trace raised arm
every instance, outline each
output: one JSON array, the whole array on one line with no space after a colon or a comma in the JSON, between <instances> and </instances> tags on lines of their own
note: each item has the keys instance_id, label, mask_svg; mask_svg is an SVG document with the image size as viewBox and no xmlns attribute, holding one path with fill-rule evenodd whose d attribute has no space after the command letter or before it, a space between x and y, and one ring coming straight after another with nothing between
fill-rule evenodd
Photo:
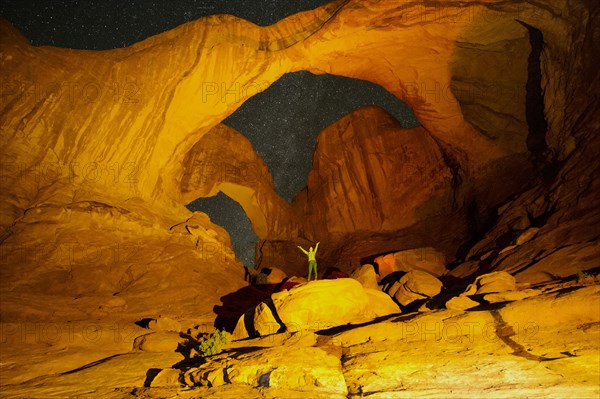
<instances>
[{"instance_id":1,"label":"raised arm","mask_svg":"<svg viewBox=\"0 0 600 399\"><path fill-rule=\"evenodd\" d=\"M300 246L297 247L303 252L308 255L308 252Z\"/></svg>"},{"instance_id":2,"label":"raised arm","mask_svg":"<svg viewBox=\"0 0 600 399\"><path fill-rule=\"evenodd\" d=\"M321 243L319 242L317 242L317 243L314 250L315 254L317 252L319 244Z\"/></svg>"}]
</instances>

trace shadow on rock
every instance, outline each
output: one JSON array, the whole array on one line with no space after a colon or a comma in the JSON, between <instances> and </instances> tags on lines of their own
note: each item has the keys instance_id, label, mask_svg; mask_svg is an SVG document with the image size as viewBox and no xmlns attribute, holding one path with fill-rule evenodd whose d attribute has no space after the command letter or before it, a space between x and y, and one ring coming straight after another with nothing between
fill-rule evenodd
<instances>
[{"instance_id":1,"label":"shadow on rock","mask_svg":"<svg viewBox=\"0 0 600 399\"><path fill-rule=\"evenodd\" d=\"M261 302L270 297L275 287L266 286L259 288L252 286L246 286L239 290L221 297L222 305L217 305L212 309L217 315L214 326L218 329L223 329L232 333L235 328L236 324L239 319L247 310L256 306Z\"/></svg>"}]
</instances>

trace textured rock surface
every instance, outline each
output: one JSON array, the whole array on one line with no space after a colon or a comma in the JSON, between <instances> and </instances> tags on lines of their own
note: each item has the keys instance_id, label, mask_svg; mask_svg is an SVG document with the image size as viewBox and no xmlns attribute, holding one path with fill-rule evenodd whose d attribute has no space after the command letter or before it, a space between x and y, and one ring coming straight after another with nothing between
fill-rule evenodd
<instances>
[{"instance_id":1,"label":"textured rock surface","mask_svg":"<svg viewBox=\"0 0 600 399\"><path fill-rule=\"evenodd\" d=\"M348 271L357 266L360 259L373 254L407 245L420 246L436 243L450 251L456 248L455 236L437 234L436 230L443 225L439 218L442 213L451 221L451 198L446 195L451 189L452 174L434 137L424 128L405 129L384 110L374 107L366 107L353 112L327 128L319 135L313 161L313 168L309 174L307 190L295 199L293 205L299 215L304 215L303 233L307 236L323 242L320 256L324 263ZM415 227L409 237L403 233L409 227ZM460 236L461 225L456 225L456 234ZM360 246L351 242L363 242Z\"/></svg>"},{"instance_id":2,"label":"textured rock surface","mask_svg":"<svg viewBox=\"0 0 600 399\"><path fill-rule=\"evenodd\" d=\"M467 295L483 294L505 292L514 290L516 286L514 277L508 273L503 271L499 271L482 275L476 278L474 282L468 286L464 294Z\"/></svg>"},{"instance_id":3,"label":"textured rock surface","mask_svg":"<svg viewBox=\"0 0 600 399\"><path fill-rule=\"evenodd\" d=\"M300 392L309 392L316 394L345 395L347 390L340 362L337 356L320 348L306 347L269 348L256 353L241 354L233 364L227 355L218 356L203 366L187 371L184 378L194 386L216 387L227 384L241 384L272 389L284 389ZM227 376L227 382L223 379L223 375Z\"/></svg>"},{"instance_id":4,"label":"textured rock surface","mask_svg":"<svg viewBox=\"0 0 600 399\"><path fill-rule=\"evenodd\" d=\"M438 277L446 273L446 262L444 254L432 248L417 248L398 252L378 257L373 260L379 265L379 272L382 278L391 273L396 271L407 272L414 270L422 270Z\"/></svg>"},{"instance_id":5,"label":"textured rock surface","mask_svg":"<svg viewBox=\"0 0 600 399\"><path fill-rule=\"evenodd\" d=\"M297 331L230 343L222 354L209 357L195 365L184 362L180 353L128 353L130 347L119 346L112 335L97 341L106 350L111 349L113 355L83 367L65 371L66 363L74 361L74 353L64 348L74 346L68 339L55 347L43 344L55 362L53 372L28 381L3 378L3 397L59 397L88 395L115 398L127 396L150 398L176 396L187 398L247 397L252 398L339 398L369 396L380 398L400 397L412 398L417 393L429 398L500 397L518 397L523 396L596 398L600 392L598 371L600 332L600 286L592 281L591 286L575 285L547 285L540 295L508 304L500 304L497 309L472 312L441 310L419 315L401 315L377 322L325 331ZM151 385L174 384L168 387L142 388L145 380ZM4 365L3 376L8 376L14 365ZM36 369L50 367L50 361L35 364ZM40 355L22 353L32 362ZM187 389L179 389L177 380L183 382Z\"/></svg>"},{"instance_id":6,"label":"textured rock surface","mask_svg":"<svg viewBox=\"0 0 600 399\"><path fill-rule=\"evenodd\" d=\"M378 283L378 277L373 266L374 265L366 264L361 266L352 272L350 276L360 282L363 287L371 289L380 290Z\"/></svg>"},{"instance_id":7,"label":"textured rock surface","mask_svg":"<svg viewBox=\"0 0 600 399\"><path fill-rule=\"evenodd\" d=\"M347 349L344 364L344 373L352 398L367 394L376 398L397 397L414 397L414 392L419 392L428 398L455 398L489 396L499 397L537 395L544 397L555 397L574 395L591 398L598 393L598 376L595 368L598 363L598 330L594 326L599 316L597 306L600 299L597 286L570 293L565 301L560 294L549 294L534 300L524 300L496 311L463 312L447 311L430 313L413 320L390 322L340 333L336 338ZM569 308L568 301L582 304L582 310L574 313ZM571 320L557 329L556 320ZM427 360L419 361L419 353L429 353ZM374 373L366 364L379 364ZM530 313L538 313L539 317L530 317ZM554 312L555 318L548 314ZM578 345L579 351L573 352Z\"/></svg>"},{"instance_id":8,"label":"textured rock surface","mask_svg":"<svg viewBox=\"0 0 600 399\"><path fill-rule=\"evenodd\" d=\"M407 273L401 277L397 284L394 284L388 293L395 298L401 306L406 306L416 301L433 297L440 293L443 285L437 278L426 272L418 270L414 270Z\"/></svg>"},{"instance_id":9,"label":"textured rock surface","mask_svg":"<svg viewBox=\"0 0 600 399\"><path fill-rule=\"evenodd\" d=\"M227 233L221 228L212 224L205 214L193 214L180 221L171 221L144 208L144 203L134 200L122 206L111 206L108 202L60 200L55 200L28 208L12 225L2 244L1 292L3 321L32 320L49 321L112 317L116 314L125 317L140 318L158 314L182 317L198 317L212 313L212 304L219 302L221 296L243 285L243 269L234 256ZM207 290L207 281L212 282Z\"/></svg>"},{"instance_id":10,"label":"textured rock surface","mask_svg":"<svg viewBox=\"0 0 600 399\"><path fill-rule=\"evenodd\" d=\"M234 339L241 339L254 335L252 329L261 335L272 334L283 328L289 331L319 330L346 324L366 322L378 317L400 312L398 306L393 303L389 296L377 290L365 288L356 280L349 278L314 281L285 290L271 295L272 306L268 306L263 303L252 309L240 318L233 333ZM249 317L253 321L249 331L246 321Z\"/></svg>"},{"instance_id":11,"label":"textured rock surface","mask_svg":"<svg viewBox=\"0 0 600 399\"><path fill-rule=\"evenodd\" d=\"M229 16L215 16L192 22L123 50L96 52L30 47L23 37L2 22L2 66L6 83L2 132L3 180L2 226L19 244L25 240L9 229L27 208L50 204L66 207L75 197L106 203L113 207L135 198L161 216L181 221L189 215L181 206L196 188L181 184L194 174L186 170L185 160L195 157L194 146L250 95L263 89L284 73L302 69L360 78L379 83L411 106L424 127L401 135L416 148L415 158L399 169L387 170L387 179L377 178L376 153L356 154L356 146L347 146L351 157L361 162L348 172L358 180L351 191L343 174L317 157L307 193L298 198L295 208L314 220L300 232L309 239L326 232L323 259L330 267L351 268L363 257L426 244L434 245L453 260L466 239L479 239L490 210L538 179L528 159L531 155L545 168L544 183L513 199L491 235L503 236L516 228L508 219L513 212L534 206L546 222L534 239L503 253L499 247L487 262L496 268L522 273L523 280L539 281L558 268L559 258L570 257L571 268L588 269L599 252L588 226L597 225L597 188L594 182L581 176L593 176L597 166L592 117L597 98L581 95L598 86L596 66L588 62L598 50L592 46L595 30L586 36L586 24L597 16L596 6L567 7L562 1L551 1L544 9L531 4L465 2L458 5L372 3L337 1L318 9L293 16L265 29ZM295 231L294 217L281 210L277 198L264 193L249 201L253 189L227 181L216 184L238 198L256 221L255 230L266 236ZM529 118L526 98L530 77L531 31L528 25L540 30L544 45L540 59L547 131L537 131ZM378 196L380 204L364 193L386 189L385 180L407 178L411 185L414 168L426 178L407 202L427 206L390 212L404 186ZM330 129L361 138L360 118L351 125L338 124ZM580 230L558 254L554 252L566 231ZM364 143L365 149L381 150L381 139L373 138ZM414 153L386 143L386 148L407 157ZM262 224L266 209L282 217ZM356 231L349 213L361 221L365 231ZM334 142L324 134L318 152ZM545 142L546 153L529 144L533 141ZM445 223L436 223L426 216L444 216ZM522 271L532 255L536 266ZM30 176L40 170L42 185ZM431 166L441 168L433 177L428 175ZM580 220L584 210L591 210L590 218ZM33 97L24 94L41 87ZM325 224L315 215L324 212ZM591 57L573 57L587 51ZM382 115L376 125L387 124ZM453 234L443 234L453 225ZM55 82L69 82L66 88ZM419 137L410 141L411 132ZM391 167L383 158L379 163Z\"/></svg>"},{"instance_id":12,"label":"textured rock surface","mask_svg":"<svg viewBox=\"0 0 600 399\"><path fill-rule=\"evenodd\" d=\"M184 203L190 202L198 198L212 196L222 192L240 204L251 222L256 235L262 239L273 239L296 236L298 228L290 205L278 196L274 188L271 174L266 164L255 152L250 142L242 134L220 123L203 136L190 150L183 161L184 170L180 185L180 189Z\"/></svg>"},{"instance_id":13,"label":"textured rock surface","mask_svg":"<svg viewBox=\"0 0 600 399\"><path fill-rule=\"evenodd\" d=\"M180 344L184 346L185 340L178 333L170 331L166 331L162 332L154 332L136 338L133 344L133 349L134 349L146 352L175 352L178 348Z\"/></svg>"},{"instance_id":14,"label":"textured rock surface","mask_svg":"<svg viewBox=\"0 0 600 399\"><path fill-rule=\"evenodd\" d=\"M348 143L348 157L327 146L336 141L324 134L319 148L340 156L344 171L318 157L306 192L297 197L293 209L311 220L295 237L279 236L295 231L294 220L269 192L269 185L251 188L230 180L212 181L206 191L226 190L244 204L261 236L279 238L261 245L282 256L262 266L287 265L305 272L306 264L294 245L323 240L323 266L351 270L364 258L429 245L445 253L449 262L465 262L452 270L453 277L469 278L498 269L514 274L517 284L549 284L598 267L600 211L598 111L600 38L597 2L551 0L546 3L485 1L438 3L345 0L290 17L270 27L259 27L230 16L215 16L192 22L127 48L98 52L32 47L4 21L0 22L0 67L2 71L0 154L2 161L0 198L2 323L12 340L2 340L3 397L122 397L143 392L149 370L170 368L184 359L179 353L127 353L140 330L125 331L129 342L123 343L121 326L158 314L212 321L220 297L241 287L243 271L232 255L227 235L204 217L183 208L197 189L185 160L197 160L197 144L208 132L229 134L215 127L250 95L262 90L286 72L301 70L355 77L378 83L411 106L423 127L405 131L379 112L374 125L390 127L377 133L407 140L419 161L443 161L416 165L427 171L439 166L439 173L415 183L408 167L383 158L387 150L411 153L375 136L363 142L373 153L357 153L358 146ZM431 312L418 321L431 321L448 339L439 340L403 319L319 337L313 358L326 360L325 372L340 382L340 366L350 397L415 397L466 397L495 396L598 397L598 286L574 291L574 287L512 303L498 311L463 313L452 311ZM226 383L222 391L204 386L178 396L286 397L307 395L287 389L269 391ZM328 129L342 141L353 133L358 141L370 129L361 110ZM543 114L535 109L534 46L538 46ZM408 176L416 194L402 201L403 187L387 187L384 181ZM328 391L311 381L315 395L347 397L344 389ZM249 153L228 153L237 160L261 163ZM473 343L467 334L472 325L453 325L471 320L478 327ZM291 366L292 375L302 378L313 374ZM58 325L64 334L60 340L47 335ZM282 217L260 224L265 211ZM377 164L392 168L382 180ZM543 46L530 42L538 28ZM261 355L248 348L241 355ZM213 380L227 382L217 371ZM534 122L541 117L548 128Z\"/></svg>"}]
</instances>

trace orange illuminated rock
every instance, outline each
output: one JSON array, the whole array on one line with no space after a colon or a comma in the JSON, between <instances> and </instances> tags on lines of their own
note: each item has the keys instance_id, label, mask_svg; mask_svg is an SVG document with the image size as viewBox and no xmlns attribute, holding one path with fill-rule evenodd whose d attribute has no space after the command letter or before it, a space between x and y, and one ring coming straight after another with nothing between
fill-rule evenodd
<instances>
[{"instance_id":1,"label":"orange illuminated rock","mask_svg":"<svg viewBox=\"0 0 600 399\"><path fill-rule=\"evenodd\" d=\"M393 302L390 297L381 291L365 288L356 280L349 278L339 278L341 279L312 281L280 292L274 293L271 298L273 304L272 308L263 303L241 316L233 333L234 339L242 339L253 335L255 331L260 335L272 334L283 328L290 332L304 333L305 331L326 329L350 323L359 323L396 313L400 313L400 309ZM250 318L254 321L249 332L245 321Z\"/></svg>"},{"instance_id":2,"label":"orange illuminated rock","mask_svg":"<svg viewBox=\"0 0 600 399\"><path fill-rule=\"evenodd\" d=\"M456 310L466 310L480 305L480 303L475 301L471 299L465 295L459 295L461 296L454 297L447 301L445 305L447 309Z\"/></svg>"},{"instance_id":3,"label":"orange illuminated rock","mask_svg":"<svg viewBox=\"0 0 600 399\"><path fill-rule=\"evenodd\" d=\"M444 254L432 248L420 248L418 249L406 250L378 257L374 261L378 264L381 278L395 271L408 272L414 270L424 270L438 277L446 273L445 260Z\"/></svg>"},{"instance_id":4,"label":"orange illuminated rock","mask_svg":"<svg viewBox=\"0 0 600 399\"><path fill-rule=\"evenodd\" d=\"M251 351L238 357L233 365L226 355L217 356L207 363L187 370L183 378L188 386L200 389L210 387L227 390L230 386L235 397L254 397L252 390L240 390L240 386L265 388L272 392L279 392L282 396L277 397L290 397L295 392L303 397L326 398L342 398L346 396L347 390L340 362L335 355L321 348L316 348L308 346L274 348L266 348L258 353Z\"/></svg>"},{"instance_id":5,"label":"orange illuminated rock","mask_svg":"<svg viewBox=\"0 0 600 399\"><path fill-rule=\"evenodd\" d=\"M292 207L275 192L271 174L266 164L254 150L251 143L242 134L223 124L219 124L203 136L187 154L183 163L184 171L180 186L182 202L187 203L199 198L212 196L222 192L240 204L251 222L256 235L262 239L272 239L291 237L297 235L298 226L293 216Z\"/></svg>"},{"instance_id":6,"label":"orange illuminated rock","mask_svg":"<svg viewBox=\"0 0 600 399\"><path fill-rule=\"evenodd\" d=\"M476 278L474 282L468 287L464 293L466 295L484 294L493 293L500 293L515 290L515 278L507 272L499 271L482 275Z\"/></svg>"},{"instance_id":7,"label":"orange illuminated rock","mask_svg":"<svg viewBox=\"0 0 600 399\"><path fill-rule=\"evenodd\" d=\"M430 298L439 294L442 288L442 284L437 278L426 272L419 270L413 270L403 275L397 283L393 284L388 292L390 296L394 297L399 304L403 306L407 306L416 301Z\"/></svg>"},{"instance_id":8,"label":"orange illuminated rock","mask_svg":"<svg viewBox=\"0 0 600 399\"><path fill-rule=\"evenodd\" d=\"M315 162L323 166L312 172L308 194L296 206L311 219L304 233L312 239L324 232L342 233L363 228L351 236L327 237L330 254L323 253L329 265L344 268L357 265L362 257L442 242L436 248L452 258L468 237L478 233L478 226L469 226L467 212L477 219L524 186L529 179L526 159L531 129L527 121L528 58L531 53L529 25L543 32L542 66L548 150L558 159L581 165L594 158L571 156L583 150L584 133L573 134L574 127L588 121L587 92L597 85L595 67L578 54L596 51L580 22L592 20L593 6L571 7L553 0L543 9L532 3L468 2L448 5L337 0L318 9L290 16L266 28L229 16L213 16L194 21L126 48L97 52L32 46L4 20L0 24L1 67L3 72L1 156L3 160L1 218L3 233L23 243L11 227L30 207L51 204L64 207L75 200L97 201L120 207L134 198L174 224L189 217L181 184L187 173L185 161L199 141L250 96L261 91L285 73L300 70L354 77L376 82L410 105L424 127L406 131L402 138L418 148L416 160L427 160L427 164L408 164L381 179L377 153L365 153L365 163L336 176L335 167L316 157ZM221 182L221 188L237 198L256 222L255 229L266 237L295 231L293 217L279 211L278 200L260 195L250 200L257 188ZM402 189L384 182L409 177L411 170L438 166L442 169L424 185L413 186L415 198L399 198ZM448 224L422 221L422 215L436 214L450 202L457 214L445 215ZM572 248L568 254L582 262L598 253L595 249ZM353 127L336 129L360 139L361 118L351 117ZM569 209L580 190L574 188L561 203L561 209ZM367 151L382 149L382 139L361 143ZM332 143L348 143L330 136L318 145L329 152ZM512 269L518 261L510 254L497 261ZM444 175L451 179L452 189L435 186ZM348 190L346 178L356 178L361 190ZM539 270L557 268L557 261L549 258ZM406 156L410 155L385 139L385 146ZM371 181L379 200L365 195ZM282 219L263 221L266 209ZM348 148L351 158L359 154L359 147ZM339 183L321 184L330 177L340 178ZM412 205L429 201L415 213ZM355 214L360 223L353 223L348 214ZM446 234L448 225L454 226L453 234ZM431 196L439 187L444 195ZM537 237L542 239L546 232L542 228ZM395 213L389 204L400 205ZM555 61L578 59L578 63ZM595 202L585 199L591 209ZM370 245L370 239L383 231ZM319 194L321 186L328 194Z\"/></svg>"},{"instance_id":9,"label":"orange illuminated rock","mask_svg":"<svg viewBox=\"0 0 600 399\"><path fill-rule=\"evenodd\" d=\"M375 253L388 252L397 248L435 245L450 252L456 249L457 238L464 235L465 224L452 211L452 199L449 195L452 189L453 174L446 162L442 151L433 136L423 128L406 129L383 109L376 107L365 107L355 111L328 127L319 135L306 190L294 199L293 206L296 213L303 222L303 233L315 241L323 241L318 257L325 264L349 272L359 265L359 260ZM295 246L279 244L280 251L272 251L272 255L287 254L286 270L298 275L305 267L301 260L294 255ZM450 221L454 222L454 235L440 235ZM387 274L387 269L383 267L379 273Z\"/></svg>"},{"instance_id":10,"label":"orange illuminated rock","mask_svg":"<svg viewBox=\"0 0 600 399\"><path fill-rule=\"evenodd\" d=\"M306 213L311 234L317 237L360 230L381 231L394 230L411 225L418 219L417 208L450 186L452 175L434 138L424 128L404 129L397 120L380 108L368 107L354 112L327 128L319 135L313 161L313 166L308 179Z\"/></svg>"},{"instance_id":11,"label":"orange illuminated rock","mask_svg":"<svg viewBox=\"0 0 600 399\"><path fill-rule=\"evenodd\" d=\"M365 264L353 271L350 276L360 282L363 287L377 290L381 290L378 284L378 277L373 266L369 264Z\"/></svg>"},{"instance_id":12,"label":"orange illuminated rock","mask_svg":"<svg viewBox=\"0 0 600 399\"><path fill-rule=\"evenodd\" d=\"M517 284L552 284L598 268L600 211L598 109L599 78L598 2L509 2L496 0L430 3L383 1L339 0L263 28L231 16L214 16L193 21L124 49L87 51L32 46L4 20L0 21L0 136L1 318L9 345L3 345L3 394L10 397L86 396L109 397L146 385L149 370L170 368L184 359L179 353L129 352L139 330L121 330L142 318L163 315L212 326L215 307L225 295L244 286L242 266L234 258L226 232L183 206L199 193L226 192L242 204L260 236L271 240L262 243L264 265L306 271L295 245L322 240L320 266L349 270L382 254L431 246L445 255L455 277L472 279L486 269L514 274ZM598 397L598 340L598 290L596 286L526 298L494 311L469 312L458 321L454 311L431 312L412 325L394 319L312 339L308 347L259 352L246 348L233 363L226 354L201 366L190 383L236 385L233 397L264 396L263 387L276 386L281 397L388 395L455 397L507 396ZM322 133L307 188L289 209L270 193L270 183L244 184L229 177L197 185L198 171L188 169L208 147L213 161L222 136L231 159L263 167L246 142L219 124L250 96L265 89L285 73L302 70L353 77L375 82L409 104L423 126L407 130L377 108L360 108ZM40 341L41 327L68 325L66 321L85 321L72 341ZM444 339L413 329L429 322L444 334L463 328ZM321 310L314 304L305 320L322 321ZM475 339L466 349L462 337L471 332L477 326ZM302 320L302 306L290 311L290 320ZM21 331L34 331L34 342L23 341ZM198 396L220 396L207 386ZM364 294L358 302L372 301L379 294ZM19 330L25 320L33 323L33 330ZM529 323L540 330L518 330ZM91 342L89 332L97 333L100 341ZM533 122L544 118L547 129ZM308 222L296 230L297 219ZM173 348L171 341L159 350Z\"/></svg>"},{"instance_id":13,"label":"orange illuminated rock","mask_svg":"<svg viewBox=\"0 0 600 399\"><path fill-rule=\"evenodd\" d=\"M34 319L39 321L64 319L109 318L118 315L140 319L150 316L193 317L211 312L212 306L224 295L244 285L242 265L235 259L227 233L220 227L212 224L205 214L196 213L181 221L170 220L162 215L156 215L142 202L134 200L120 206L111 206L108 202L86 201L67 201L63 204L54 201L30 208L12 226L2 245L2 266L0 270L2 297L2 315L8 320Z\"/></svg>"}]
</instances>

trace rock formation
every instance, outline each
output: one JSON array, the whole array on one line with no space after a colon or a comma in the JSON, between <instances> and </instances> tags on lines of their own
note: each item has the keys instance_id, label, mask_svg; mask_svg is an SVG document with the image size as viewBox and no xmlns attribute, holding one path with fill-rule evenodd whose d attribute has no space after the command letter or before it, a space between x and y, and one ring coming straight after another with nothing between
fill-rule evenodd
<instances>
[{"instance_id":1,"label":"rock formation","mask_svg":"<svg viewBox=\"0 0 600 399\"><path fill-rule=\"evenodd\" d=\"M0 66L2 73L0 108L0 256L3 396L126 396L152 382L152 370L177 368L194 397L230 392L234 397L258 395L256 387L274 387L267 395L289 396L308 384L314 397L385 397L391 392L413 397L415 392L431 397L474 396L492 392L505 396L598 396L598 297L600 182L598 98L600 79L596 61L600 55L599 5L593 1L502 2L497 0L454 2L415 2L338 0L320 8L294 15L266 28L223 14L200 19L123 49L96 52L33 46L5 20L0 21ZM213 195L221 190L242 204L262 240L256 253L263 267L278 267L290 274L304 274L306 260L294 247L321 240L320 271L332 266L347 272L380 256L428 246L445 255L449 272L445 277L465 283L493 270L514 275L516 288L533 287L532 296L492 310L463 313L473 302L418 317L449 333L449 322L476 323L476 337L466 348L461 329L436 347L437 339L417 335L406 341L406 318L307 335L295 346L272 339L283 348L256 352L254 347L269 346L259 338L230 361L228 352L196 368L180 351L194 339L162 331L151 334L133 322L165 315L181 323L183 329L212 323L221 299L244 286L242 265L234 258L227 233L202 214L189 212L184 206L198 195ZM307 189L288 205L275 195L267 169L246 140L220 123L249 97L261 91L285 73L303 70L347 76L375 82L409 104L423 126L405 130L385 112L372 107L360 109L327 128L320 136ZM249 164L264 177L255 183L222 173L203 180L202 162L214 162L220 168ZM539 341L527 341L531 330L514 331L529 322L539 329ZM491 302L515 299L516 294L486 293ZM173 384L174 372L165 370L156 385ZM417 362L427 350L436 363ZM275 365L257 369L265 359L274 359ZM305 360L311 371L296 366Z\"/></svg>"},{"instance_id":2,"label":"rock formation","mask_svg":"<svg viewBox=\"0 0 600 399\"><path fill-rule=\"evenodd\" d=\"M348 278L315 281L275 293L271 297L269 301L263 302L240 317L233 334L235 339L244 339L249 337L270 335L279 331L298 332L309 330L323 330L341 325L352 323L368 322L378 317L400 313L399 307L386 295L379 290L365 288L356 280Z\"/></svg>"},{"instance_id":3,"label":"rock formation","mask_svg":"<svg viewBox=\"0 0 600 399\"><path fill-rule=\"evenodd\" d=\"M383 161L379 169L372 169L378 158L356 149L340 155L355 168L345 176L320 160L317 154L307 193L299 197L294 207L310 218L299 235L310 240L326 235L324 261L341 268L355 267L362 257L435 243L453 262L467 240L477 239L497 206L541 179L535 171L559 169L564 161L576 162L587 136L583 134L590 109L571 99L598 83L592 65L555 61L572 59L571 54L594 50L584 27L574 27L572 21L589 21L597 12L590 6L569 8L555 0L546 9L527 3L517 5L470 3L458 5L377 3L368 5L345 0L290 17L270 27L261 28L228 16L216 16L194 21L125 49L97 52L32 47L6 23L2 23L2 59L5 82L3 94L3 180L7 201L3 201L3 229L7 229L33 202L40 203L59 193L73 198L79 191L96 200L107 195L109 205L136 197L147 202L149 208L180 220L187 217L182 205L197 193L224 190L241 203L254 221L255 231L264 239L275 239L274 253L288 253L285 242L298 243L296 218L279 198L265 189L223 181L204 188L191 187L189 164L198 155L196 143L248 97L259 92L284 73L304 69L366 79L381 85L410 105L423 125L410 134L418 156L396 171L397 165ZM429 201L418 214L390 212L397 198L385 184L390 179L410 179L414 171L426 177L428 189L413 180L423 191L410 198L415 204ZM535 126L535 54L539 65L543 92L541 113L547 127ZM330 129L365 137L360 118L354 114ZM365 149L379 150L391 128L379 139L362 143ZM330 150L334 134L325 132L317 152ZM43 194L31 184L31 171L41 171ZM429 212L446 219L446 227L431 220ZM390 126L389 117L380 115L378 125ZM374 183L378 197L368 197L369 185ZM403 184L396 181L395 194L400 196ZM345 179L356 178L351 191ZM569 72L570 81L555 78ZM440 168L433 179L428 168ZM453 234L441 234L452 224ZM297 271L301 265L295 263L288 270ZM534 171L529 159L539 161ZM250 201L253 192L262 193ZM586 246L588 255L596 252ZM543 42L533 40L541 34Z\"/></svg>"},{"instance_id":4,"label":"rock formation","mask_svg":"<svg viewBox=\"0 0 600 399\"><path fill-rule=\"evenodd\" d=\"M277 195L275 191L270 171L264 161L257 155L248 139L228 126L219 124L203 136L186 155L183 161L184 170L180 185L183 202L190 202L198 198L213 196L221 191L240 204L251 222L254 230L259 238L272 240L297 236L298 228L291 206Z\"/></svg>"},{"instance_id":5,"label":"rock formation","mask_svg":"<svg viewBox=\"0 0 600 399\"><path fill-rule=\"evenodd\" d=\"M314 70L367 79L378 83L410 104L441 155L440 168L450 174L445 190L428 198L430 207L421 207L417 220L429 209L440 219L429 224L398 218L398 227L411 226L387 236L382 230L385 206L397 206L399 216L408 211L393 200L397 187L382 194L372 185L382 174L376 170L368 173L370 180L353 179L351 189L320 160L318 147L307 193L298 197L294 205L313 220L303 229L309 239L324 241L323 261L348 269L379 254L429 245L443 252L456 269L453 275L464 277L477 274L479 270L504 270L517 274L517 280L534 283L571 275L597 266L600 253L593 226L598 225L600 196L596 182L591 178L600 166L595 156L599 143L593 132L598 123L594 115L599 103L595 93L599 83L597 70L587 61L574 61L576 53L597 54L592 37L599 35L595 29L574 25L574 21L590 21L597 18L597 8L587 4L572 8L556 0L542 10L531 4L483 6L479 4L449 5L400 5L384 16L376 13L390 5L386 1L372 6L363 23L350 27L341 23L341 16L329 25L335 32L323 39L317 34L309 39L321 42L309 48ZM371 159L368 154L344 154L342 162L351 162L351 170L370 170ZM351 29L358 39L352 50L344 46L344 33ZM339 206L347 197L360 199L368 208ZM348 234L340 234L351 212L353 224L365 230L347 228ZM401 169L391 166L386 175L402 176ZM328 129L344 131L346 124L342 121ZM354 122L346 135L357 132L361 123ZM419 36L411 29L427 29L426 37ZM386 52L384 43L393 42L395 50ZM291 270L301 270L290 256ZM371 137L366 148L378 141ZM277 250L281 252L286 246L278 243ZM418 194L410 198L418 204ZM436 66L440 64L449 66L448 70ZM318 140L325 140L327 129ZM414 65L406 57L418 60ZM558 20L550 15L564 15ZM376 40L378 47L369 47Z\"/></svg>"},{"instance_id":6,"label":"rock formation","mask_svg":"<svg viewBox=\"0 0 600 399\"><path fill-rule=\"evenodd\" d=\"M399 271L404 272L409 272L413 270L423 270L438 277L447 273L445 257L443 253L433 248L418 248L416 249L406 250L389 254L375 258L374 262L379 266L379 273L382 278L391 273Z\"/></svg>"},{"instance_id":7,"label":"rock formation","mask_svg":"<svg viewBox=\"0 0 600 399\"><path fill-rule=\"evenodd\" d=\"M415 301L421 301L435 296L439 294L443 285L437 278L426 272L419 270L414 270L405 274L396 282L390 287L388 293L402 306L412 305Z\"/></svg>"}]
</instances>

